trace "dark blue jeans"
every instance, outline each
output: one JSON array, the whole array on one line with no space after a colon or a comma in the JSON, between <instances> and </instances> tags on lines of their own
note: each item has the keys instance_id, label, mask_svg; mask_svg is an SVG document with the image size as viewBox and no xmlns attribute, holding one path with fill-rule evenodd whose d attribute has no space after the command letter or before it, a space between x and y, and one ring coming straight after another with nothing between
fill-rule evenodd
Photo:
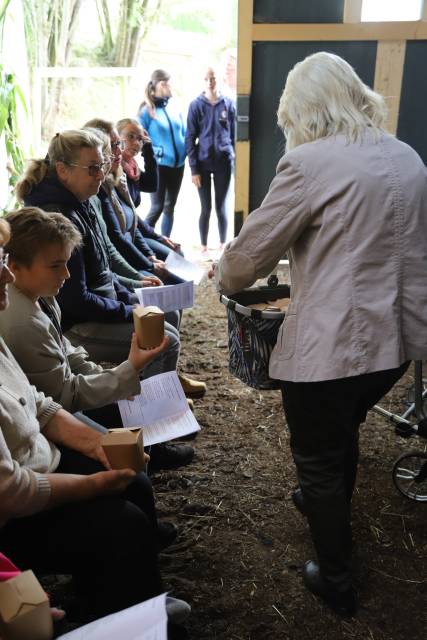
<instances>
[{"instance_id":1,"label":"dark blue jeans","mask_svg":"<svg viewBox=\"0 0 427 640\"><path fill-rule=\"evenodd\" d=\"M211 192L212 182L211 175L213 179L215 194L215 206L217 215L220 240L222 244L226 242L227 228L226 198L230 183L232 168L231 164L227 164L227 166L213 171L201 171L201 186L198 190L201 204L201 212L199 220L199 227L201 242L202 245L206 246L208 237L209 226L209 222L212 206L212 199Z\"/></svg>"},{"instance_id":2,"label":"dark blue jeans","mask_svg":"<svg viewBox=\"0 0 427 640\"><path fill-rule=\"evenodd\" d=\"M151 226L154 227L163 212L161 226L161 234L168 237L170 236L172 230L174 217L174 210L184 174L184 165L181 167L171 167L159 165L159 173L158 188L156 192L150 194L151 200L151 207L145 221Z\"/></svg>"}]
</instances>

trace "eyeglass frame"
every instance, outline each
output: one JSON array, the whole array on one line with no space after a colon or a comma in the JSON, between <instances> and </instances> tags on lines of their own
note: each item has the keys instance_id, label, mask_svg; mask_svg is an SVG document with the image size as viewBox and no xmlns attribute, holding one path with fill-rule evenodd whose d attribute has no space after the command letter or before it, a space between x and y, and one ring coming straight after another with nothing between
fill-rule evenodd
<instances>
[{"instance_id":1,"label":"eyeglass frame","mask_svg":"<svg viewBox=\"0 0 427 640\"><path fill-rule=\"evenodd\" d=\"M0 257L0 277L3 272L3 269L8 267L9 255L9 253L3 253Z\"/></svg>"},{"instance_id":2,"label":"eyeglass frame","mask_svg":"<svg viewBox=\"0 0 427 640\"><path fill-rule=\"evenodd\" d=\"M125 138L130 141L134 141L135 140L142 144L143 147L146 142L146 141L142 135L140 136L130 132L130 133L123 134L122 141L124 137Z\"/></svg>"},{"instance_id":3,"label":"eyeglass frame","mask_svg":"<svg viewBox=\"0 0 427 640\"><path fill-rule=\"evenodd\" d=\"M124 141L121 139L115 142L111 142L110 145L112 150L119 148L120 148L121 151L123 151L125 146Z\"/></svg>"},{"instance_id":4,"label":"eyeglass frame","mask_svg":"<svg viewBox=\"0 0 427 640\"><path fill-rule=\"evenodd\" d=\"M69 166L73 166L88 170L89 176L94 177L100 172L101 172L105 175L104 167L106 167L111 164L110 160L105 160L100 164L95 164L87 166L88 165L83 165L75 163L67 162L63 162ZM95 169L95 173L93 172Z\"/></svg>"}]
</instances>

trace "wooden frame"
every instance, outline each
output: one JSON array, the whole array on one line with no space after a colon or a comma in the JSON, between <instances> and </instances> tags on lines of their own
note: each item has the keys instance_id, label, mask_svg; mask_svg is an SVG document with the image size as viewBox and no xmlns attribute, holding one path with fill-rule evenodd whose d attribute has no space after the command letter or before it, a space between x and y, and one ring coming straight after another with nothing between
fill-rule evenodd
<instances>
[{"instance_id":1,"label":"wooden frame","mask_svg":"<svg viewBox=\"0 0 427 640\"><path fill-rule=\"evenodd\" d=\"M343 23L329 24L253 23L253 0L239 0L237 90L239 95L251 95L252 63L252 48L254 42L325 41L378 41L375 72L374 89L385 96L389 112L386 128L395 135L397 128L406 46L406 40L427 40L427 0L424 0L420 20L404 22L361 22L362 0L344 0ZM235 205L236 215L245 218L249 213L250 145L250 141L236 142L236 194Z\"/></svg>"}]
</instances>

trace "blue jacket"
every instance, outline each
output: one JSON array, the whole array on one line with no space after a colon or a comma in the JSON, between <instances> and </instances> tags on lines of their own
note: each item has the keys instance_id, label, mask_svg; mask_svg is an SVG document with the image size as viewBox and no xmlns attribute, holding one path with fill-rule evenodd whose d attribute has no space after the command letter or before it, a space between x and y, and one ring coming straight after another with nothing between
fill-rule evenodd
<instances>
[{"instance_id":1,"label":"blue jacket","mask_svg":"<svg viewBox=\"0 0 427 640\"><path fill-rule=\"evenodd\" d=\"M186 147L192 174L197 174L204 170L213 171L221 168L225 162L232 162L234 158L235 130L235 107L233 102L230 98L221 95L214 105L202 94L190 103L187 122Z\"/></svg>"},{"instance_id":2,"label":"blue jacket","mask_svg":"<svg viewBox=\"0 0 427 640\"><path fill-rule=\"evenodd\" d=\"M185 124L182 115L171 107L167 99L161 101L157 101L156 108L156 117L152 119L146 105L143 107L139 114L139 119L142 125L147 131L151 139L155 157L160 166L176 167L180 167L184 164L186 155L185 144Z\"/></svg>"},{"instance_id":3,"label":"blue jacket","mask_svg":"<svg viewBox=\"0 0 427 640\"><path fill-rule=\"evenodd\" d=\"M55 177L43 179L25 199L25 204L39 207L48 211L61 211L77 228L83 236L83 246L75 249L67 265L71 276L64 284L57 297L62 313L62 324L65 331L77 323L86 322L123 322L132 320L132 306L135 302L134 296L120 284L110 268L110 260L103 233L97 221L96 215L89 201L80 202Z\"/></svg>"}]
</instances>

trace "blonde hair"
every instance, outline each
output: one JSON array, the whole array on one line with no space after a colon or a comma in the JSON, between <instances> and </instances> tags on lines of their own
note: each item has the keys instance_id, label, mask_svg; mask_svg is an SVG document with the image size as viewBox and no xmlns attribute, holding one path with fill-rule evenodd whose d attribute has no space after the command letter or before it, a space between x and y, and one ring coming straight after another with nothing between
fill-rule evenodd
<instances>
[{"instance_id":1,"label":"blonde hair","mask_svg":"<svg viewBox=\"0 0 427 640\"><path fill-rule=\"evenodd\" d=\"M114 129L114 122L98 118L94 118L89 121L84 125L83 129L94 129L98 130L102 132L108 136L110 136Z\"/></svg>"},{"instance_id":2,"label":"blonde hair","mask_svg":"<svg viewBox=\"0 0 427 640\"><path fill-rule=\"evenodd\" d=\"M143 128L141 124L137 119L133 118L123 118L116 123L116 127L119 134L120 136L122 132L127 126L132 125L136 127L138 127L138 129L142 130Z\"/></svg>"},{"instance_id":3,"label":"blonde hair","mask_svg":"<svg viewBox=\"0 0 427 640\"><path fill-rule=\"evenodd\" d=\"M46 212L37 207L24 207L8 214L7 219L10 226L11 235L6 247L11 259L24 266L30 267L35 257L46 245L59 244L73 249L81 244L82 240L81 235L73 223L60 213L54 212Z\"/></svg>"},{"instance_id":4,"label":"blonde hair","mask_svg":"<svg viewBox=\"0 0 427 640\"><path fill-rule=\"evenodd\" d=\"M296 64L289 74L281 97L277 114L279 125L283 130L287 139L287 148L291 149L304 143L339 134L345 135L349 141L355 142L368 128L378 137L381 132L387 113L384 98L364 84L351 66L339 56L325 52L319 52L308 57Z\"/></svg>"},{"instance_id":5,"label":"blonde hair","mask_svg":"<svg viewBox=\"0 0 427 640\"><path fill-rule=\"evenodd\" d=\"M50 142L46 158L30 160L27 166L23 178L16 184L15 191L18 201L23 202L25 198L32 190L37 185L48 175L55 175L56 172L55 167L57 162L62 162L66 164L74 163L78 158L79 153L82 148L97 148L101 147L100 139L95 134L85 130L67 130L56 134Z\"/></svg>"},{"instance_id":6,"label":"blonde hair","mask_svg":"<svg viewBox=\"0 0 427 640\"><path fill-rule=\"evenodd\" d=\"M4 246L9 241L10 237L10 228L8 222L4 219L0 218L0 248Z\"/></svg>"}]
</instances>

